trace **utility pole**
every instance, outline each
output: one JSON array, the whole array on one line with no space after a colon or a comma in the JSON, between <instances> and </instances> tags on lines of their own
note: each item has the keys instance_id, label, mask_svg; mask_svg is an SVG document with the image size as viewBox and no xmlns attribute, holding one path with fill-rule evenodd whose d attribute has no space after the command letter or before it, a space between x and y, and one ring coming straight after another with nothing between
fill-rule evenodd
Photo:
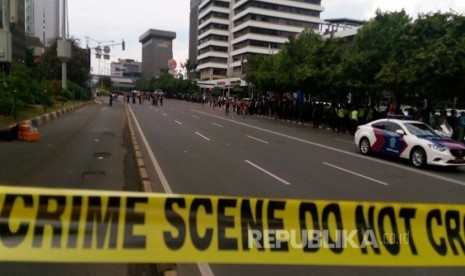
<instances>
[{"instance_id":1,"label":"utility pole","mask_svg":"<svg viewBox=\"0 0 465 276\"><path fill-rule=\"evenodd\" d=\"M62 90L63 92L67 90L67 63L71 58L72 55L71 50L71 42L67 38L67 31L66 33L67 27L67 0L62 0L62 14L61 18L62 22L61 27L61 38L57 42L57 54L58 58L62 61Z\"/></svg>"}]
</instances>

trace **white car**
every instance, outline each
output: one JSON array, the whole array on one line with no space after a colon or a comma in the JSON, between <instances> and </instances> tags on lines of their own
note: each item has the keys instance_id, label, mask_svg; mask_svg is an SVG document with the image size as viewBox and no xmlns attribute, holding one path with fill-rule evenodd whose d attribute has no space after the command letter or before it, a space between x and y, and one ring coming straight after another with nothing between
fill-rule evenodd
<instances>
[{"instance_id":1,"label":"white car","mask_svg":"<svg viewBox=\"0 0 465 276\"><path fill-rule=\"evenodd\" d=\"M355 144L359 147L360 152L365 155L372 153L377 153L409 159L415 167L423 167L426 165L451 166L465 166L465 144L448 138L441 137L429 126L421 122L417 121L394 119L385 118L387 119L380 119L358 127L354 139Z\"/></svg>"}]
</instances>

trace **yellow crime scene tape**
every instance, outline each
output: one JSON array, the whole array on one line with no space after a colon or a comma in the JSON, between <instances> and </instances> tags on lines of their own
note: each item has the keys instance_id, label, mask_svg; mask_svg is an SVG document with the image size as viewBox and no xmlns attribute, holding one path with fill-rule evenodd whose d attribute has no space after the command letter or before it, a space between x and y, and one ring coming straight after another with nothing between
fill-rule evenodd
<instances>
[{"instance_id":1,"label":"yellow crime scene tape","mask_svg":"<svg viewBox=\"0 0 465 276\"><path fill-rule=\"evenodd\" d=\"M152 194L133 192L122 192L21 188L1 186L0 191L0 261L62 262L183 263L197 262L226 263L379 266L465 266L465 205L364 202L257 198L197 195Z\"/></svg>"}]
</instances>

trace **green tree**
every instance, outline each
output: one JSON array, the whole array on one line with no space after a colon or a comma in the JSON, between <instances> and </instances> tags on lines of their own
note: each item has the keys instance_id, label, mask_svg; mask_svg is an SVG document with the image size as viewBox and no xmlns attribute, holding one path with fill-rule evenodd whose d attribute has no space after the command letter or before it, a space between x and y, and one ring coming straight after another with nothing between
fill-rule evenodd
<instances>
[{"instance_id":1,"label":"green tree","mask_svg":"<svg viewBox=\"0 0 465 276\"><path fill-rule=\"evenodd\" d=\"M109 90L112 88L112 84L111 77L107 76L101 76L99 82L99 84L101 87L106 89Z\"/></svg>"},{"instance_id":2,"label":"green tree","mask_svg":"<svg viewBox=\"0 0 465 276\"><path fill-rule=\"evenodd\" d=\"M411 19L404 10L397 12L383 12L377 10L375 18L369 21L357 34L344 68L347 70L348 84L352 93L360 98L367 96L370 98L378 98L380 92L387 90L393 92L393 98L400 96L400 89L405 80L401 80L396 77L400 77L397 70L395 75L393 69L403 63L403 57L406 53L406 49L401 47L405 41L408 32L407 32Z\"/></svg>"},{"instance_id":3,"label":"green tree","mask_svg":"<svg viewBox=\"0 0 465 276\"><path fill-rule=\"evenodd\" d=\"M187 78L191 80L195 79L196 73L196 71L198 64L197 62L193 60L187 59L185 63L184 64L185 67L187 72Z\"/></svg>"},{"instance_id":4,"label":"green tree","mask_svg":"<svg viewBox=\"0 0 465 276\"><path fill-rule=\"evenodd\" d=\"M416 46L407 65L413 88L418 95L431 100L441 101L455 97L463 97L465 88L465 17L451 12L445 13L437 12L419 16L412 26L410 34L412 41L411 45Z\"/></svg>"},{"instance_id":5,"label":"green tree","mask_svg":"<svg viewBox=\"0 0 465 276\"><path fill-rule=\"evenodd\" d=\"M89 79L89 63L87 53L85 49L81 49L75 40L72 40L72 56L71 60L67 62L67 79L85 88ZM61 80L61 62L57 56L57 42L55 41L42 55L39 60L38 70L40 81L49 80Z\"/></svg>"}]
</instances>

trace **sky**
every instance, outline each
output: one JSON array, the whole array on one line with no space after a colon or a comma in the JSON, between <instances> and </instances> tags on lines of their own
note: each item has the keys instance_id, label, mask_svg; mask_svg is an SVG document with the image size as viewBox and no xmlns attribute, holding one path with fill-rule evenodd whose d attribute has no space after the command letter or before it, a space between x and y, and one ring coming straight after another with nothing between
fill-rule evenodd
<instances>
[{"instance_id":1,"label":"sky","mask_svg":"<svg viewBox=\"0 0 465 276\"><path fill-rule=\"evenodd\" d=\"M180 62L184 63L188 58L190 0L68 0L68 9L69 35L80 40L82 48L88 44L91 48L101 45L107 45L113 43L120 43L123 38L127 49L123 52L120 45L112 46L110 55L112 60L119 58L141 60L142 51L139 37L150 28L175 32L177 36L173 43L173 57L178 63L178 68ZM373 18L378 7L382 11L398 11L404 8L408 14L414 18L420 13L425 13L438 11L445 12L452 10L465 15L465 1L461 0L368 0L322 0L322 4L325 10L321 15L321 19L337 18L341 17L362 20L368 20ZM109 71L109 61L92 61L94 70L105 74L105 70Z\"/></svg>"}]
</instances>

